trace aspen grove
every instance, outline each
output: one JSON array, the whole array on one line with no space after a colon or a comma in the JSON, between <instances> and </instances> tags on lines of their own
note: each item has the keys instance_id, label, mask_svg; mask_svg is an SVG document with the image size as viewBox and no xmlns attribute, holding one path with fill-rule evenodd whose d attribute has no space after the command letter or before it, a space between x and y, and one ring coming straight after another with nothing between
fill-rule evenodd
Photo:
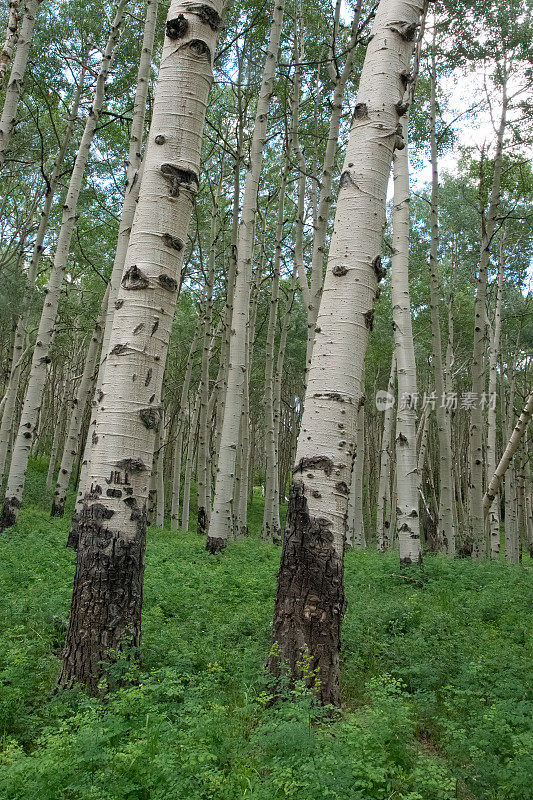
<instances>
[{"instance_id":1,"label":"aspen grove","mask_svg":"<svg viewBox=\"0 0 533 800\"><path fill-rule=\"evenodd\" d=\"M533 550L533 173L530 159L533 140L531 7L523 1L424 0L234 0L4 0L0 57L0 422L2 607L0 671L0 798L351 798L359 800L527 799L532 719L527 720L528 629Z\"/></svg>"}]
</instances>

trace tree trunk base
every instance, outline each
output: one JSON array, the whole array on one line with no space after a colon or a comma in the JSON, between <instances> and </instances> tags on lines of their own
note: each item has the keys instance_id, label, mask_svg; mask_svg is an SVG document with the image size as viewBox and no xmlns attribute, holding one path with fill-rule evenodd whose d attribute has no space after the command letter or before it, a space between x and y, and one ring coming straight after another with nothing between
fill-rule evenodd
<instances>
[{"instance_id":1,"label":"tree trunk base","mask_svg":"<svg viewBox=\"0 0 533 800\"><path fill-rule=\"evenodd\" d=\"M96 694L103 669L103 662L115 659L117 652L129 647L138 648L140 643L146 521L145 510L141 511L132 503L132 517L137 521L137 534L132 538L121 537L118 531L107 528L107 521L114 513L102 503L86 504L81 513L77 529L79 536L78 551L68 633L63 654L63 666L58 682L64 689L80 683L90 694Z\"/></svg>"},{"instance_id":2,"label":"tree trunk base","mask_svg":"<svg viewBox=\"0 0 533 800\"><path fill-rule=\"evenodd\" d=\"M291 681L304 679L309 687L316 689L317 697L322 704L340 705L339 674L340 631L345 609L343 578L343 555L335 552L329 520L310 518L308 505L301 485L293 485L290 495L287 522L279 572L272 633L272 648L268 663L269 670L277 678L288 671Z\"/></svg>"},{"instance_id":3,"label":"tree trunk base","mask_svg":"<svg viewBox=\"0 0 533 800\"><path fill-rule=\"evenodd\" d=\"M205 536L207 532L207 518L206 509L203 507L199 507L197 514L197 535Z\"/></svg>"},{"instance_id":4,"label":"tree trunk base","mask_svg":"<svg viewBox=\"0 0 533 800\"><path fill-rule=\"evenodd\" d=\"M206 551L212 554L219 552L226 548L227 540L220 537L209 537L208 535L206 543Z\"/></svg>"},{"instance_id":5,"label":"tree trunk base","mask_svg":"<svg viewBox=\"0 0 533 800\"><path fill-rule=\"evenodd\" d=\"M58 501L57 502L55 498L52 503L51 512L51 517L64 517L64 499Z\"/></svg>"},{"instance_id":6,"label":"tree trunk base","mask_svg":"<svg viewBox=\"0 0 533 800\"><path fill-rule=\"evenodd\" d=\"M17 511L21 505L17 498L14 497L9 499L5 499L0 517L0 531L3 531L7 528L16 524L17 518Z\"/></svg>"}]
</instances>

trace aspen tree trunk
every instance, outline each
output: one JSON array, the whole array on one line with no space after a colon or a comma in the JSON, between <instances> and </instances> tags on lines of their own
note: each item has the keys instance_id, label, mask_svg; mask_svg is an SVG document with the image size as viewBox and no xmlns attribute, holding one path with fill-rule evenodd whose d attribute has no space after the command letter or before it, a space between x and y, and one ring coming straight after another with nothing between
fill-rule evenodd
<instances>
[{"instance_id":1,"label":"aspen tree trunk","mask_svg":"<svg viewBox=\"0 0 533 800\"><path fill-rule=\"evenodd\" d=\"M199 398L200 406L197 463L197 495L198 499L197 530L198 535L206 535L209 525L211 499L209 485L209 441L210 437L208 412L209 396L210 347L214 283L215 279L215 254L220 183L215 192L212 212L210 238L209 266L206 278L204 304L204 324ZM222 181L223 168L221 164L220 181Z\"/></svg>"},{"instance_id":2,"label":"aspen tree trunk","mask_svg":"<svg viewBox=\"0 0 533 800\"><path fill-rule=\"evenodd\" d=\"M83 66L79 82L74 98L72 109L48 183L43 207L41 213L26 277L22 306L22 312L17 322L13 346L12 364L0 429L0 475L4 475L7 453L13 430L16 426L16 400L19 388L28 322L30 318L32 295L43 249L44 240L47 230L53 201L78 114L80 98L84 82L85 70Z\"/></svg>"},{"instance_id":3,"label":"aspen tree trunk","mask_svg":"<svg viewBox=\"0 0 533 800\"><path fill-rule=\"evenodd\" d=\"M358 412L357 437L356 449L348 506L348 518L346 542L356 549L364 549L366 545L365 531L363 513L363 478L365 458L365 427L364 404L362 402Z\"/></svg>"},{"instance_id":4,"label":"aspen tree trunk","mask_svg":"<svg viewBox=\"0 0 533 800\"><path fill-rule=\"evenodd\" d=\"M15 126L18 105L22 93L24 77L32 40L36 18L38 11L40 0L27 0L23 13L23 17L14 58L5 96L3 109L0 118L0 170L4 165Z\"/></svg>"},{"instance_id":5,"label":"aspen tree trunk","mask_svg":"<svg viewBox=\"0 0 533 800\"><path fill-rule=\"evenodd\" d=\"M489 365L489 376L487 434L486 457L486 479L488 488L492 476L496 470L496 448L497 430L496 405L498 367L500 348L501 324L501 311L503 284L503 261L500 254L497 284L497 289L493 325L490 338ZM500 550L500 525L499 498L495 495L496 502L492 503L488 512L490 539L490 554L492 559L498 558Z\"/></svg>"},{"instance_id":6,"label":"aspen tree trunk","mask_svg":"<svg viewBox=\"0 0 533 800\"><path fill-rule=\"evenodd\" d=\"M394 405L392 404L385 409L383 420L383 428L381 444L380 470L377 503L376 534L378 551L383 552L391 546L390 534L390 526L385 517L387 502L387 497L390 490L392 446L391 441L394 417ZM396 355L393 351L391 362L391 368L387 388L387 392L390 397L394 397L395 393L396 373Z\"/></svg>"},{"instance_id":7,"label":"aspen tree trunk","mask_svg":"<svg viewBox=\"0 0 533 800\"><path fill-rule=\"evenodd\" d=\"M432 168L430 226L431 230L430 255L429 259L431 331L436 399L436 411L439 449L439 488L438 525L436 545L439 550L443 545L450 552L454 552L456 536L453 507L454 503L450 414L445 402L445 383L442 352L442 344L439 307L441 298L440 281L438 265L439 230L438 213L438 193L439 187L436 124L437 105L436 98L436 82L435 43L433 43L431 60L430 133L431 164Z\"/></svg>"},{"instance_id":8,"label":"aspen tree trunk","mask_svg":"<svg viewBox=\"0 0 533 800\"><path fill-rule=\"evenodd\" d=\"M269 41L257 106L254 129L250 150L250 167L246 176L237 246L237 263L233 313L231 327L228 377L212 515L206 549L212 554L224 548L229 537L233 536L235 467L244 396L248 317L249 313L254 232L256 219L258 190L262 164L262 156L267 132L268 116L276 67L285 4L285 0L275 0Z\"/></svg>"},{"instance_id":9,"label":"aspen tree trunk","mask_svg":"<svg viewBox=\"0 0 533 800\"><path fill-rule=\"evenodd\" d=\"M391 275L393 316L398 388L398 402L396 422L397 527L401 564L421 563L422 557L420 542L419 507L419 492L420 484L417 466L416 439L416 404L414 400L417 396L416 369L411 317L409 286L409 203L410 197L407 137L408 133L408 118L406 114L402 120L404 147L395 149L393 161L394 169L393 248Z\"/></svg>"},{"instance_id":10,"label":"aspen tree trunk","mask_svg":"<svg viewBox=\"0 0 533 800\"><path fill-rule=\"evenodd\" d=\"M86 478L91 456L92 436L98 404L97 397L101 389L117 296L124 267L130 234L142 179L143 165L141 154L148 93L158 7L158 0L147 0L145 21L137 79L130 135L124 198L122 206L117 243L110 280L110 295L103 334L100 363L96 384L96 391L88 434L83 456L82 471L79 483L75 517L73 526L75 529L83 498L87 489ZM74 529L72 538L76 539L76 534Z\"/></svg>"},{"instance_id":11,"label":"aspen tree trunk","mask_svg":"<svg viewBox=\"0 0 533 800\"><path fill-rule=\"evenodd\" d=\"M265 352L264 428L265 432L265 499L262 529L262 538L281 541L281 530L279 522L279 511L276 504L280 502L277 490L278 472L274 388L274 356L279 298L279 289L284 218L284 208L288 166L285 160L279 190L278 209L272 282Z\"/></svg>"},{"instance_id":12,"label":"aspen tree trunk","mask_svg":"<svg viewBox=\"0 0 533 800\"><path fill-rule=\"evenodd\" d=\"M380 253L385 219L386 191L399 122L404 88L402 76L408 74L416 31L423 8L423 0L380 0L361 75L355 110L340 184L335 223L319 314L298 445L275 605L272 635L273 648L269 662L270 670L277 676L287 663L294 678L302 678L302 651L309 651L310 667L319 673L318 697L322 703L339 704L339 669L340 629L345 607L343 580L343 567L347 504L354 457L358 405L363 393L364 355L373 312L373 304L382 272Z\"/></svg>"},{"instance_id":13,"label":"aspen tree trunk","mask_svg":"<svg viewBox=\"0 0 533 800\"><path fill-rule=\"evenodd\" d=\"M9 7L9 12L8 21L6 29L6 36L2 50L0 53L0 92L2 89L5 77L18 37L18 20L19 4L18 0L11 0Z\"/></svg>"},{"instance_id":14,"label":"aspen tree trunk","mask_svg":"<svg viewBox=\"0 0 533 800\"><path fill-rule=\"evenodd\" d=\"M332 190L332 180L338 143L344 93L347 81L351 74L359 36L359 25L361 14L361 2L358 2L354 13L344 66L340 73L334 72L335 85L332 100L332 110L319 187L317 210L313 236L311 274L308 292L308 305L306 373L310 366L316 324L322 291L327 232L333 195ZM333 60L333 36L330 48L330 64ZM340 9L340 1L336 8L337 16ZM305 160L302 166L305 172ZM305 283L307 289L307 280L304 276Z\"/></svg>"},{"instance_id":15,"label":"aspen tree trunk","mask_svg":"<svg viewBox=\"0 0 533 800\"><path fill-rule=\"evenodd\" d=\"M183 445L183 437L185 426L188 401L188 397L194 361L194 357L200 336L201 328L197 324L189 352L180 400L177 424L176 437L174 452L173 463L172 502L171 503L171 529L176 531L179 527L180 492L181 482L181 465Z\"/></svg>"},{"instance_id":16,"label":"aspen tree trunk","mask_svg":"<svg viewBox=\"0 0 533 800\"><path fill-rule=\"evenodd\" d=\"M194 465L195 447L197 435L198 423L200 407L199 399L197 396L190 422L188 434L186 463L185 465L181 523L182 530L188 531L189 527L190 505L191 482Z\"/></svg>"},{"instance_id":17,"label":"aspen tree trunk","mask_svg":"<svg viewBox=\"0 0 533 800\"><path fill-rule=\"evenodd\" d=\"M117 298L97 415L85 496L79 522L79 542L69 628L65 648L60 684L66 686L78 681L93 693L96 689L107 649L118 650L125 645L138 647L140 640L147 497L153 460L156 430L160 425L162 381L185 243L199 180L201 140L209 91L213 75L212 67L223 2L199 5L173 0L169 10L142 183L131 232L124 272Z\"/></svg>"},{"instance_id":18,"label":"aspen tree trunk","mask_svg":"<svg viewBox=\"0 0 533 800\"><path fill-rule=\"evenodd\" d=\"M81 379L75 396L73 400L69 425L54 494L51 510L51 516L63 516L67 491L71 476L74 463L80 447L80 437L85 411L91 395L96 372L102 339L103 329L109 294L109 284L104 295L88 348Z\"/></svg>"},{"instance_id":19,"label":"aspen tree trunk","mask_svg":"<svg viewBox=\"0 0 533 800\"><path fill-rule=\"evenodd\" d=\"M493 176L486 218L482 213L481 246L474 307L474 338L472 368L472 396L474 400L470 415L469 445L470 449L469 482L470 509L472 522L473 556L483 557L486 553L485 525L483 507L483 476L484 468L483 445L483 411L480 400L485 388L485 367L486 303L488 271L492 241L495 230L497 213L499 205L501 180L503 168L503 142L507 118L507 97L506 82L504 78L501 116L497 133L496 150L493 165Z\"/></svg>"},{"instance_id":20,"label":"aspen tree trunk","mask_svg":"<svg viewBox=\"0 0 533 800\"><path fill-rule=\"evenodd\" d=\"M527 426L530 421L533 414L533 389L529 395L523 410L511 434L507 445L501 459L492 476L488 484L487 490L483 498L483 510L486 517L497 494L502 478L512 459L525 433ZM510 414L512 414L512 405L509 404ZM509 420L510 426L513 423Z\"/></svg>"},{"instance_id":21,"label":"aspen tree trunk","mask_svg":"<svg viewBox=\"0 0 533 800\"><path fill-rule=\"evenodd\" d=\"M63 209L61 226L56 246L56 251L47 286L45 301L39 325L30 374L18 432L14 447L6 490L6 497L0 519L0 528L4 529L16 522L23 495L28 459L35 434L35 426L42 400L48 364L50 360L49 354L53 339L62 283L67 266L71 242L76 220L76 211L86 165L92 141L103 104L105 84L110 70L114 53L120 37L120 29L126 0L120 0L112 26L98 75L94 97L74 165Z\"/></svg>"},{"instance_id":22,"label":"aspen tree trunk","mask_svg":"<svg viewBox=\"0 0 533 800\"><path fill-rule=\"evenodd\" d=\"M68 406L67 397L68 389L65 387L59 398L59 406L58 413L55 424L47 474L46 485L49 490L52 487L58 456L60 446L67 418L67 412Z\"/></svg>"},{"instance_id":23,"label":"aspen tree trunk","mask_svg":"<svg viewBox=\"0 0 533 800\"><path fill-rule=\"evenodd\" d=\"M154 465L156 496L156 525L163 528L164 522L165 501L164 482L164 457L165 443L164 434L165 428L164 421L165 419L164 410L161 411L161 422L157 434Z\"/></svg>"}]
</instances>

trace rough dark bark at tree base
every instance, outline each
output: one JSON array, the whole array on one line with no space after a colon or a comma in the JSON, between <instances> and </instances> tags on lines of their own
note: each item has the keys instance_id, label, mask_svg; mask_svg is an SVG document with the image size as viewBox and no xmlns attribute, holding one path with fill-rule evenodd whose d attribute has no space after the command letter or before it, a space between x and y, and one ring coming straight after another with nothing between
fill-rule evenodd
<instances>
[{"instance_id":1,"label":"rough dark bark at tree base","mask_svg":"<svg viewBox=\"0 0 533 800\"><path fill-rule=\"evenodd\" d=\"M309 654L311 671L319 677L317 696L322 704L340 705L339 674L340 632L345 609L343 578L343 558L335 550L329 520L311 518L302 485L295 484L291 489L285 535L278 578L278 584L271 641L274 647L267 666L273 676L280 676L287 668L293 681L302 678L301 661L307 647Z\"/></svg>"},{"instance_id":2,"label":"rough dark bark at tree base","mask_svg":"<svg viewBox=\"0 0 533 800\"><path fill-rule=\"evenodd\" d=\"M206 543L206 551L212 554L222 551L226 546L226 540L222 538L218 537L209 537L208 535Z\"/></svg>"},{"instance_id":3,"label":"rough dark bark at tree base","mask_svg":"<svg viewBox=\"0 0 533 800\"><path fill-rule=\"evenodd\" d=\"M68 633L64 650L62 671L58 682L64 689L80 683L90 694L96 694L103 669L103 662L112 660L115 653L127 647L139 648L140 642L146 520L145 510L138 510L133 500L131 505L132 513L138 519L137 532L133 539L121 537L119 532L108 528L107 521L114 513L102 503L87 504L81 511L78 527L79 542Z\"/></svg>"},{"instance_id":4,"label":"rough dark bark at tree base","mask_svg":"<svg viewBox=\"0 0 533 800\"><path fill-rule=\"evenodd\" d=\"M20 506L19 501L14 497L10 499L5 499L0 517L0 532L14 525L17 520L17 515L16 511Z\"/></svg>"},{"instance_id":5,"label":"rough dark bark at tree base","mask_svg":"<svg viewBox=\"0 0 533 800\"><path fill-rule=\"evenodd\" d=\"M79 528L80 518L78 514L74 513L72 520L71 525L68 536L66 546L74 550L77 550L79 541Z\"/></svg>"}]
</instances>

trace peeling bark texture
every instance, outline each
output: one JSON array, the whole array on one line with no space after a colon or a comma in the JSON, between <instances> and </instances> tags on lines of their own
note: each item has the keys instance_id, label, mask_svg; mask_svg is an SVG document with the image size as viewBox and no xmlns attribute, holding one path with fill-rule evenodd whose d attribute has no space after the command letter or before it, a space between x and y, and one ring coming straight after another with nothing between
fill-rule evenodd
<instances>
[{"instance_id":1,"label":"peeling bark texture","mask_svg":"<svg viewBox=\"0 0 533 800\"><path fill-rule=\"evenodd\" d=\"M50 349L54 340L55 326L63 280L67 266L76 219L76 210L83 183L83 178L91 145L103 105L105 84L111 68L114 52L119 40L124 8L128 0L120 0L112 25L98 74L93 102L86 123L72 172L63 208L61 225L57 241L53 264L51 268L42 312L17 436L15 440L5 496L22 500L29 456L36 431L36 426L46 381Z\"/></svg>"},{"instance_id":2,"label":"peeling bark texture","mask_svg":"<svg viewBox=\"0 0 533 800\"><path fill-rule=\"evenodd\" d=\"M15 126L17 110L23 88L24 77L32 40L36 18L41 0L27 0L23 13L23 18L14 58L5 96L3 109L0 118L0 170L4 165Z\"/></svg>"},{"instance_id":3,"label":"peeling bark texture","mask_svg":"<svg viewBox=\"0 0 533 800\"><path fill-rule=\"evenodd\" d=\"M363 393L364 360L368 335L364 317L372 306L378 285L373 263L380 252L385 219L386 194L398 121L396 105L404 93L401 75L410 65L414 46L397 32L398 22L417 26L424 5L423 0L380 0L360 79L357 101L367 103L368 118L353 120L343 170L349 170L353 181L339 190L334 228L320 307L295 462L300 465L310 458L318 458L334 465L330 475L323 469L296 473L289 503L289 521L295 532L287 534L282 553L282 565L288 564L287 573L280 569L275 607L273 640L278 643L282 659L289 664L294 676L303 643L309 646L311 662L319 667L321 701L338 703L338 640L344 607L343 588L343 565L348 497L335 489L340 480L350 485L356 436L358 402ZM309 605L301 602L302 588L290 579L308 553L313 553L311 565L302 569L306 581L312 568L316 596L309 597ZM348 266L348 273L341 280L332 273L336 265ZM310 620L316 620L319 636L308 641Z\"/></svg>"},{"instance_id":4,"label":"peeling bark texture","mask_svg":"<svg viewBox=\"0 0 533 800\"><path fill-rule=\"evenodd\" d=\"M208 537L228 539L235 535L233 502L235 486L236 461L244 399L246 371L247 332L249 320L253 248L258 193L263 151L268 127L268 115L273 88L285 5L285 0L275 0L269 41L257 106L254 129L250 150L250 167L246 176L237 244L237 263L233 313L231 325L228 377L212 512Z\"/></svg>"},{"instance_id":5,"label":"peeling bark texture","mask_svg":"<svg viewBox=\"0 0 533 800\"><path fill-rule=\"evenodd\" d=\"M18 37L18 20L19 4L18 0L11 0L9 7L9 12L8 21L6 29L6 36L2 50L0 53L0 91L2 90L5 77Z\"/></svg>"},{"instance_id":6,"label":"peeling bark texture","mask_svg":"<svg viewBox=\"0 0 533 800\"><path fill-rule=\"evenodd\" d=\"M416 407L408 400L417 396L416 366L412 327L409 286L409 203L410 197L408 147L404 147L394 152L393 248L391 275L394 333L397 368L398 398L396 425L396 483L397 495L396 522L400 553L400 564L405 565L422 562L419 516L419 498L420 482L417 463L416 440ZM408 116L406 111L402 117L403 138L407 143L408 129Z\"/></svg>"},{"instance_id":7,"label":"peeling bark texture","mask_svg":"<svg viewBox=\"0 0 533 800\"><path fill-rule=\"evenodd\" d=\"M311 518L302 483L292 487L282 556L278 577L278 585L271 640L274 646L268 665L273 675L278 676L288 667L293 680L304 678L300 664L306 647L311 655L311 671L318 674L318 699L324 704L338 705L340 701L339 678L340 632L345 609L343 581L343 553L339 554L334 545L329 519Z\"/></svg>"},{"instance_id":8,"label":"peeling bark texture","mask_svg":"<svg viewBox=\"0 0 533 800\"><path fill-rule=\"evenodd\" d=\"M76 680L91 687L101 672L98 666L109 641L120 647L123 625L132 629L136 643L140 635L141 590L135 593L135 602L129 602L130 586L142 586L142 568L146 523L146 510L155 445L155 431L144 426L138 412L142 408L161 405L162 382L177 294L162 286L158 276L163 274L176 284L181 271L183 252L165 246L160 233L165 232L185 242L197 191L202 136L209 91L212 81L212 59L218 34L196 14L191 3L173 0L168 13L169 21L183 14L189 24L185 36L178 40L165 37L145 157L144 172L125 263L126 271L134 265L147 276L148 286L134 291L121 284L116 299L124 303L115 310L94 429L95 435L87 478L86 507L82 513L71 619L61 681L64 685ZM86 590L92 593L92 606L101 607L106 601L107 587L120 566L116 561L124 550L135 553L131 573L123 571L124 584L121 595L113 598L117 606L108 630L96 627L83 665L68 654L78 651L91 624L92 609L86 604L78 613L77 597ZM102 505L103 487L129 489L126 497L105 497L105 508L111 515L106 528L115 547L109 553L106 543L83 535L85 520L92 518L92 507ZM142 322L146 325L135 338L135 347L128 346L119 356L114 352L117 345L131 343L134 329ZM97 565L102 554L100 574L92 571L93 558L85 549L94 547ZM220 17L222 5L221 1L210 4ZM154 140L161 134L166 139L162 145ZM151 335L156 319L159 323L155 334Z\"/></svg>"},{"instance_id":9,"label":"peeling bark texture","mask_svg":"<svg viewBox=\"0 0 533 800\"><path fill-rule=\"evenodd\" d=\"M506 79L504 75L503 84L502 110L496 140L496 150L493 163L493 176L486 216L482 211L481 245L474 306L474 339L472 365L472 389L473 397L481 398L486 386L485 355L486 343L486 303L488 272L490 261L492 240L494 235L500 198L500 192L503 169L503 155L504 137L507 121L507 90ZM483 506L483 476L485 464L483 450L483 412L480 401L472 405L470 416L469 443L470 452L469 479L469 495L474 557L485 557L487 547ZM480 185L484 175L480 174ZM482 170L484 158L481 163Z\"/></svg>"}]
</instances>

